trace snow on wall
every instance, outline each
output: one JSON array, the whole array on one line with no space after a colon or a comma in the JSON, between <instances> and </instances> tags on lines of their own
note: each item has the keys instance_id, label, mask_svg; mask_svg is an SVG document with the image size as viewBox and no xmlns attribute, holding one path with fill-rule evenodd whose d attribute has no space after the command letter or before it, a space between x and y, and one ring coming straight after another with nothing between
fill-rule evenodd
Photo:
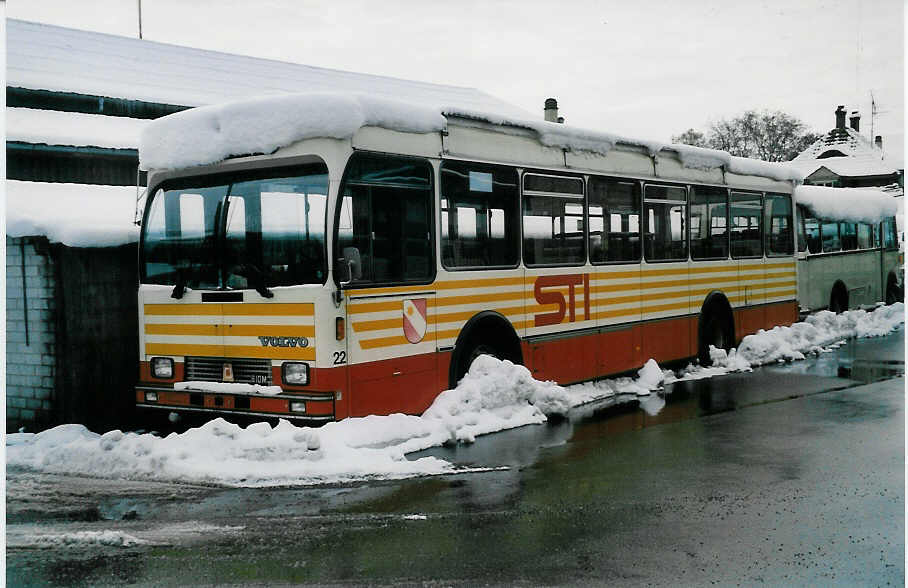
<instances>
[{"instance_id":1,"label":"snow on wall","mask_svg":"<svg viewBox=\"0 0 908 588\"><path fill-rule=\"evenodd\" d=\"M87 146L136 149L140 132L151 121L139 119L69 112L10 107L6 109L6 136L8 141L18 141L39 144L77 146Z\"/></svg>"},{"instance_id":2,"label":"snow on wall","mask_svg":"<svg viewBox=\"0 0 908 588\"><path fill-rule=\"evenodd\" d=\"M817 216L824 219L854 222L880 222L886 217L894 216L898 211L898 199L878 189L864 188L838 188L821 186L803 185L796 188L794 194L797 203L803 204Z\"/></svg>"},{"instance_id":3,"label":"snow on wall","mask_svg":"<svg viewBox=\"0 0 908 588\"><path fill-rule=\"evenodd\" d=\"M542 145L605 155L618 144L643 148L652 155L662 152L677 154L684 166L700 169L724 168L733 173L764 176L781 181L801 180L804 176L787 165L734 157L725 152L679 145L668 145L537 120L528 120L450 106L442 102L413 104L354 93L311 93L264 97L199 108L170 115L152 122L142 133L139 147L141 168L146 170L176 168L214 163L233 155L268 153L302 139L321 137L344 139L351 137L361 126L376 126L403 132L427 133L445 130L447 121L444 115L463 117L499 125L502 132L517 128L533 131Z\"/></svg>"},{"instance_id":4,"label":"snow on wall","mask_svg":"<svg viewBox=\"0 0 908 588\"><path fill-rule=\"evenodd\" d=\"M113 246L138 241L138 228L133 224L136 198L136 188L129 186L110 186L75 184L30 182L14 180L6 180L7 234L12 237L33 236L46 236L51 242L59 242L74 247L94 247Z\"/></svg>"}]
</instances>

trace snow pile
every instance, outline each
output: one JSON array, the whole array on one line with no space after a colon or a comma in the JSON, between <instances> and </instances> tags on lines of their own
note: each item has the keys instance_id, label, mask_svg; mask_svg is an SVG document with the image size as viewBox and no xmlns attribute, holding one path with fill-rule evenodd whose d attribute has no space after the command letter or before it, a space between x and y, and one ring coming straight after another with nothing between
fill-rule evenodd
<instances>
[{"instance_id":1,"label":"snow pile","mask_svg":"<svg viewBox=\"0 0 908 588\"><path fill-rule=\"evenodd\" d=\"M12 237L35 236L45 236L52 242L60 242L71 247L94 247L113 246L138 241L138 228L133 224L137 188L128 186L111 186L32 182L13 180L6 180L7 235Z\"/></svg>"},{"instance_id":2,"label":"snow pile","mask_svg":"<svg viewBox=\"0 0 908 588\"><path fill-rule=\"evenodd\" d=\"M711 346L710 352L712 367L688 366L679 377L667 378L669 382L673 381L705 378L732 372L751 371L752 367L773 363L800 360L811 354L818 354L839 346L844 340L855 337L863 338L884 336L904 323L904 304L899 302L888 306L880 305L870 313L864 310L852 310L839 314L828 311L822 311L807 317L805 321L788 326L781 326L744 337L739 347L728 352Z\"/></svg>"},{"instance_id":3,"label":"snow pile","mask_svg":"<svg viewBox=\"0 0 908 588\"><path fill-rule=\"evenodd\" d=\"M283 392L280 386L268 386L255 384L222 382L192 381L174 382L174 390L179 391L189 390L218 393L251 394L265 396L274 396Z\"/></svg>"},{"instance_id":4,"label":"snow pile","mask_svg":"<svg viewBox=\"0 0 908 588\"><path fill-rule=\"evenodd\" d=\"M674 374L669 370L662 370L654 359L649 359L637 373L637 378L623 377L600 380L573 385L567 388L574 406L595 402L618 395L635 395L639 397L645 397L650 396L652 391L660 389L663 384L673 380Z\"/></svg>"},{"instance_id":5,"label":"snow pile","mask_svg":"<svg viewBox=\"0 0 908 588\"><path fill-rule=\"evenodd\" d=\"M471 441L478 435L546 421L546 415L567 411L572 404L565 389L550 382L534 381L525 367L485 356L479 358L457 388L444 392L422 417L399 414L348 419L318 428L298 427L284 420L273 427L267 423L255 423L245 428L217 419L183 433L160 438L150 434L124 433L118 430L99 435L80 425L63 425L37 434L25 433L7 435L7 465L57 473L77 473L137 479L175 480L236 486L264 486L340 482L373 478L394 478L455 472L455 466L432 456L408 461L404 454L454 441Z\"/></svg>"},{"instance_id":6,"label":"snow pile","mask_svg":"<svg viewBox=\"0 0 908 588\"><path fill-rule=\"evenodd\" d=\"M864 222L875 223L895 215L898 211L898 199L878 189L862 188L837 188L821 186L803 185L795 188L794 195L797 203L806 205L818 218L851 222Z\"/></svg>"},{"instance_id":7,"label":"snow pile","mask_svg":"<svg viewBox=\"0 0 908 588\"><path fill-rule=\"evenodd\" d=\"M102 546L127 547L148 543L135 537L119 531L106 530L104 531L82 531L67 533L38 535L32 538L32 545L39 547L52 547L65 546L69 547Z\"/></svg>"},{"instance_id":8,"label":"snow pile","mask_svg":"<svg viewBox=\"0 0 908 588\"><path fill-rule=\"evenodd\" d=\"M430 408L423 414L423 418L437 421L449 431L451 440L472 442L476 436L508 428L514 422L529 423L543 423L546 419L546 415L567 413L571 406L571 402L564 388L552 382L541 382L533 379L528 369L507 360L502 361L484 354L474 361L469 371L456 388L441 393Z\"/></svg>"},{"instance_id":9,"label":"snow pile","mask_svg":"<svg viewBox=\"0 0 908 588\"><path fill-rule=\"evenodd\" d=\"M425 133L443 130L446 121L437 109L360 94L313 93L270 96L197 108L173 114L156 120L145 128L139 140L140 169L178 168L212 163L234 156L256 153L271 153L279 148L307 138L349 138L362 126L377 126L406 132Z\"/></svg>"}]
</instances>

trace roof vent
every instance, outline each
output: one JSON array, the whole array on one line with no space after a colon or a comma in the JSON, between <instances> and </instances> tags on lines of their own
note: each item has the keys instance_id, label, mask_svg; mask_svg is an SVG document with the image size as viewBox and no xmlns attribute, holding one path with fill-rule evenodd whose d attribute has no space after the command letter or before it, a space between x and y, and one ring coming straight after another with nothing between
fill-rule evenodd
<instances>
[{"instance_id":1,"label":"roof vent","mask_svg":"<svg viewBox=\"0 0 908 588\"><path fill-rule=\"evenodd\" d=\"M860 119L861 117L858 111L852 111L851 115L849 118L850 127L856 132L860 132Z\"/></svg>"}]
</instances>

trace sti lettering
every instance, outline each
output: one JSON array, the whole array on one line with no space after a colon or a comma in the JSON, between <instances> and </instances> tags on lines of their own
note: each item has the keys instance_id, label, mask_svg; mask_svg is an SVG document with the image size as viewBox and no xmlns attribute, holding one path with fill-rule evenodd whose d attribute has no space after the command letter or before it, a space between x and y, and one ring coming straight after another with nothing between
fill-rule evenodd
<instances>
[{"instance_id":1,"label":"sti lettering","mask_svg":"<svg viewBox=\"0 0 908 588\"><path fill-rule=\"evenodd\" d=\"M582 284L583 288L583 320L590 320L589 274L571 274L569 275L561 275L541 276L536 279L534 286L534 292L537 303L544 305L556 304L559 308L552 312L536 314L534 318L534 326L545 326L561 323L567 313L570 322L576 322L576 306L575 295L576 287ZM566 300L561 288L568 287L568 296Z\"/></svg>"}]
</instances>

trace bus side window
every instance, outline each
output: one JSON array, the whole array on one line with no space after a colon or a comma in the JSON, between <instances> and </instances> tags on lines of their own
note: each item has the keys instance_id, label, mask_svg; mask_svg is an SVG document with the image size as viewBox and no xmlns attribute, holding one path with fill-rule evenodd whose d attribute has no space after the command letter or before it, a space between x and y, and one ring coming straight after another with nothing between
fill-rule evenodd
<instances>
[{"instance_id":1,"label":"bus side window","mask_svg":"<svg viewBox=\"0 0 908 588\"><path fill-rule=\"evenodd\" d=\"M552 265L563 264L578 265L585 262L584 213L584 193L583 180L577 177L536 174L527 173L523 179L523 242L524 262L528 265Z\"/></svg>"},{"instance_id":2,"label":"bus side window","mask_svg":"<svg viewBox=\"0 0 908 588\"><path fill-rule=\"evenodd\" d=\"M857 231L855 223L841 222L840 225L840 236L842 249L847 251L857 249Z\"/></svg>"},{"instance_id":3,"label":"bus side window","mask_svg":"<svg viewBox=\"0 0 908 588\"><path fill-rule=\"evenodd\" d=\"M871 230L872 248L879 248L881 245L880 227L880 223L875 223L871 226Z\"/></svg>"},{"instance_id":4,"label":"bus side window","mask_svg":"<svg viewBox=\"0 0 908 588\"><path fill-rule=\"evenodd\" d=\"M517 173L514 168L456 161L443 161L441 167L441 245L443 265L448 268L487 267L512 267L517 265L519 256L517 215L518 209Z\"/></svg>"},{"instance_id":5,"label":"bus side window","mask_svg":"<svg viewBox=\"0 0 908 588\"><path fill-rule=\"evenodd\" d=\"M839 234L839 222L823 221L821 224L821 228L822 250L824 253L829 252L836 252L841 250L841 244Z\"/></svg>"},{"instance_id":6,"label":"bus side window","mask_svg":"<svg viewBox=\"0 0 908 588\"><path fill-rule=\"evenodd\" d=\"M435 274L435 265L432 242L432 169L424 159L355 154L348 165L338 218L335 257L336 262L341 259L345 247L356 247L360 253L362 276L364 282L384 283L429 281Z\"/></svg>"},{"instance_id":7,"label":"bus side window","mask_svg":"<svg viewBox=\"0 0 908 588\"><path fill-rule=\"evenodd\" d=\"M737 192L730 193L731 239L731 252L733 258L760 257L763 252L761 223L762 217L762 198L760 194Z\"/></svg>"},{"instance_id":8,"label":"bus side window","mask_svg":"<svg viewBox=\"0 0 908 588\"><path fill-rule=\"evenodd\" d=\"M806 210L802 205L798 205L796 209L797 211L797 228L798 252L806 252L808 249L808 240L805 225L807 214Z\"/></svg>"},{"instance_id":9,"label":"bus side window","mask_svg":"<svg viewBox=\"0 0 908 588\"><path fill-rule=\"evenodd\" d=\"M686 219L687 191L685 187L653 185L644 186L644 205L646 226L645 231L644 254L647 261L669 261L686 260L688 256Z\"/></svg>"},{"instance_id":10,"label":"bus side window","mask_svg":"<svg viewBox=\"0 0 908 588\"><path fill-rule=\"evenodd\" d=\"M728 257L729 245L729 240L727 228L728 194L727 190L723 188L698 186L691 186L690 205L690 236L691 258L696 259L723 259Z\"/></svg>"},{"instance_id":11,"label":"bus side window","mask_svg":"<svg viewBox=\"0 0 908 588\"><path fill-rule=\"evenodd\" d=\"M867 249L871 248L871 225L864 223L859 223L857 229L857 245L858 249Z\"/></svg>"},{"instance_id":12,"label":"bus side window","mask_svg":"<svg viewBox=\"0 0 908 588\"><path fill-rule=\"evenodd\" d=\"M592 263L627 262L639 261L641 252L640 241L640 190L638 181L591 177L589 181L589 241L590 259Z\"/></svg>"},{"instance_id":13,"label":"bus side window","mask_svg":"<svg viewBox=\"0 0 908 588\"><path fill-rule=\"evenodd\" d=\"M898 247L897 227L894 218L890 217L883 221L883 240L885 249L890 250L897 249Z\"/></svg>"},{"instance_id":14,"label":"bus side window","mask_svg":"<svg viewBox=\"0 0 908 588\"><path fill-rule=\"evenodd\" d=\"M767 255L790 255L794 252L791 220L792 216L791 197L787 195L768 194L765 198L764 205L767 238L766 243Z\"/></svg>"},{"instance_id":15,"label":"bus side window","mask_svg":"<svg viewBox=\"0 0 908 588\"><path fill-rule=\"evenodd\" d=\"M811 253L818 253L822 252L822 240L820 230L820 224L817 219L808 217L804 219L804 223L806 236L806 241L808 248Z\"/></svg>"}]
</instances>

